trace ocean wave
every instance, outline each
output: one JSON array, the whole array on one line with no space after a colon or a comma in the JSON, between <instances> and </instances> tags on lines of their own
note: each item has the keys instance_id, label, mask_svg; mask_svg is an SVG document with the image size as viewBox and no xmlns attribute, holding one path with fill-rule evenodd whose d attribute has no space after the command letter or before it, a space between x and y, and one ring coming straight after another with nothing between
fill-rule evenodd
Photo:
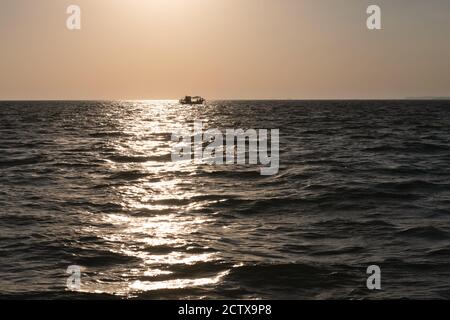
<instances>
[{"instance_id":1,"label":"ocean wave","mask_svg":"<svg viewBox=\"0 0 450 320\"><path fill-rule=\"evenodd\" d=\"M21 166L38 164L42 163L47 159L43 156L39 155L38 156L34 156L23 158L12 158L5 161L0 161L0 167L7 168Z\"/></svg>"},{"instance_id":2,"label":"ocean wave","mask_svg":"<svg viewBox=\"0 0 450 320\"><path fill-rule=\"evenodd\" d=\"M146 156L142 156L120 155L116 155L108 157L108 159L114 162L119 163L139 163L152 162L150 161L157 162L166 162L171 161L171 155L169 154L164 154L166 155Z\"/></svg>"},{"instance_id":3,"label":"ocean wave","mask_svg":"<svg viewBox=\"0 0 450 320\"><path fill-rule=\"evenodd\" d=\"M412 237L428 239L433 240L447 240L450 238L450 234L447 232L439 228L432 226L419 226L417 227L413 227L399 231L399 232L396 233L400 236L407 237Z\"/></svg>"},{"instance_id":4,"label":"ocean wave","mask_svg":"<svg viewBox=\"0 0 450 320\"><path fill-rule=\"evenodd\" d=\"M144 172L137 170L131 170L129 171L125 171L117 172L112 174L107 178L110 180L122 180L131 181L146 178L153 175L150 173Z\"/></svg>"}]
</instances>

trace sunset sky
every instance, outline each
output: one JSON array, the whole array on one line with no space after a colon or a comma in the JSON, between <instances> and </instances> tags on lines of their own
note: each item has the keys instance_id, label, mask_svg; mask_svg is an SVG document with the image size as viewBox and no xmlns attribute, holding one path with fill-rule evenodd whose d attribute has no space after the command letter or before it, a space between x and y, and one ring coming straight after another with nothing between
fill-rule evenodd
<instances>
[{"instance_id":1,"label":"sunset sky","mask_svg":"<svg viewBox=\"0 0 450 320\"><path fill-rule=\"evenodd\" d=\"M345 0L62 0L0 0L0 99L175 99L187 94L201 95L209 99L269 99L400 98L412 96L450 96L450 0ZM382 31L369 31L366 27L366 9L369 4L378 4L382 9ZM70 31L66 29L66 7L72 4L78 4L82 10L82 31Z\"/></svg>"}]
</instances>

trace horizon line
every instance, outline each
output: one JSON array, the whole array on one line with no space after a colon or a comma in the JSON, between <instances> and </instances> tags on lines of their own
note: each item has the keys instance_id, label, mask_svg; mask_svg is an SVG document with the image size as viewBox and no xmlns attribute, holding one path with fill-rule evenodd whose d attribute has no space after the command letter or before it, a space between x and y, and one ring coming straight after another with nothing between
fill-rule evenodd
<instances>
[{"instance_id":1,"label":"horizon line","mask_svg":"<svg viewBox=\"0 0 450 320\"><path fill-rule=\"evenodd\" d=\"M450 100L450 97L440 97L438 96L434 97L407 97L385 98L216 98L206 99L206 101L385 101L408 100ZM0 102L50 102L54 101L55 102L59 101L76 102L103 101L177 101L180 99L172 99L174 98L164 99L107 99L103 98L95 99L54 99L0 99Z\"/></svg>"}]
</instances>

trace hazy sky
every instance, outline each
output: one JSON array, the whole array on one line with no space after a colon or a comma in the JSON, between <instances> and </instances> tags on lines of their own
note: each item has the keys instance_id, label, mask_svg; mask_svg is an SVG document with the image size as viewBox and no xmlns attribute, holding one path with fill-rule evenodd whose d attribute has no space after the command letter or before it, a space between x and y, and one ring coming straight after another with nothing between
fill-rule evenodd
<instances>
[{"instance_id":1,"label":"hazy sky","mask_svg":"<svg viewBox=\"0 0 450 320\"><path fill-rule=\"evenodd\" d=\"M0 0L0 99L169 99L188 94L199 94L209 99L220 98L401 98L407 96L450 96L450 0L442 0L168 0ZM366 27L366 9L369 4L379 4L382 9L383 31L369 31ZM71 4L78 4L82 10L82 31L70 31L66 29L66 7Z\"/></svg>"}]
</instances>

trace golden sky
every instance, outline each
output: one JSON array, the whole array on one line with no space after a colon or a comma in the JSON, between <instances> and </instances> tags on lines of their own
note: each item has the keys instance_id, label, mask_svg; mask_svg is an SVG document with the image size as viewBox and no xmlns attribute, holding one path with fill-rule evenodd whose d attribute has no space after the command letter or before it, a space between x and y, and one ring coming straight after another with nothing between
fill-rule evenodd
<instances>
[{"instance_id":1,"label":"golden sky","mask_svg":"<svg viewBox=\"0 0 450 320\"><path fill-rule=\"evenodd\" d=\"M0 0L0 99L175 99L187 94L202 95L209 99L268 99L401 98L409 96L450 96L450 1L446 0L372 0L151 0ZM369 31L366 27L366 9L369 4L381 5L383 30ZM77 31L66 30L66 8L72 4L80 5L82 12L82 29Z\"/></svg>"}]
</instances>

